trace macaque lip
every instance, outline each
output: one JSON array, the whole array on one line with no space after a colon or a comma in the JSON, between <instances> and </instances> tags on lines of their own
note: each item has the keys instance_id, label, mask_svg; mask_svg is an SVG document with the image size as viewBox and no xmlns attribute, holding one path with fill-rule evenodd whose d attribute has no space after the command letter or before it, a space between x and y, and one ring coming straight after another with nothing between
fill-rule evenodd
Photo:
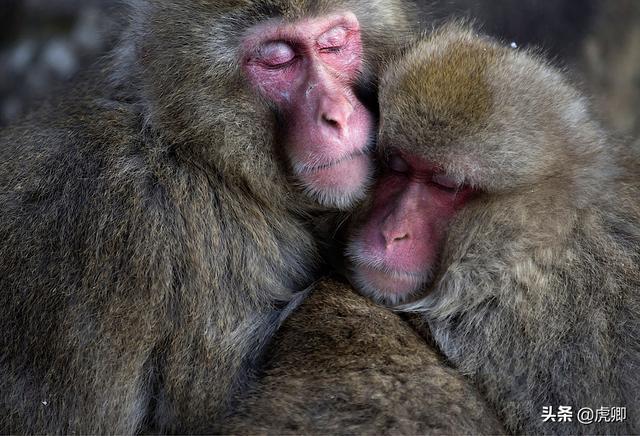
<instances>
[{"instance_id":1,"label":"macaque lip","mask_svg":"<svg viewBox=\"0 0 640 436\"><path fill-rule=\"evenodd\" d=\"M426 282L424 274L397 270L387 271L369 266L362 265L358 267L362 279L363 279L382 293L390 294L401 297L406 296L416 291Z\"/></svg>"},{"instance_id":2,"label":"macaque lip","mask_svg":"<svg viewBox=\"0 0 640 436\"><path fill-rule=\"evenodd\" d=\"M355 159L369 155L369 153L365 151L356 151L341 158L331 162L312 166L303 167L298 171L300 175L311 174L337 167Z\"/></svg>"},{"instance_id":3,"label":"macaque lip","mask_svg":"<svg viewBox=\"0 0 640 436\"><path fill-rule=\"evenodd\" d=\"M298 171L298 177L309 194L317 199L321 204L342 209L350 207L363 197L370 182L373 171L373 163L369 155L364 153L356 153L327 165L323 165L308 169L303 172Z\"/></svg>"},{"instance_id":4,"label":"macaque lip","mask_svg":"<svg viewBox=\"0 0 640 436\"><path fill-rule=\"evenodd\" d=\"M354 191L362 189L369 179L372 171L372 163L370 157L366 154L360 153L356 153L332 163L311 168L300 174L301 178L319 188L329 188L350 191Z\"/></svg>"}]
</instances>

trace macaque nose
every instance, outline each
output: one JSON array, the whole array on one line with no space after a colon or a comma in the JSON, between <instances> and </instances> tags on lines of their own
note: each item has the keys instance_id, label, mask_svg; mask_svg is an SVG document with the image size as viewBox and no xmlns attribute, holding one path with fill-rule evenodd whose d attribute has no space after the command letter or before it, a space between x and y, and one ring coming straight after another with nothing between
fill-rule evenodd
<instances>
[{"instance_id":1,"label":"macaque nose","mask_svg":"<svg viewBox=\"0 0 640 436\"><path fill-rule=\"evenodd\" d=\"M410 237L409 228L406 221L406 217L402 214L391 213L384 218L380 231L386 248L386 250L400 243L409 241Z\"/></svg>"},{"instance_id":2,"label":"macaque nose","mask_svg":"<svg viewBox=\"0 0 640 436\"><path fill-rule=\"evenodd\" d=\"M349 119L354 110L353 106L345 96L341 95L334 96L326 95L321 100L319 110L319 123L321 126L330 128L340 135L346 129Z\"/></svg>"},{"instance_id":3,"label":"macaque nose","mask_svg":"<svg viewBox=\"0 0 640 436\"><path fill-rule=\"evenodd\" d=\"M390 201L387 205L388 208L381 223L380 231L384 241L386 250L396 246L409 244L415 236L416 228L416 219L422 214L419 213L421 204L418 200L421 188L421 183L410 183L395 199Z\"/></svg>"}]
</instances>

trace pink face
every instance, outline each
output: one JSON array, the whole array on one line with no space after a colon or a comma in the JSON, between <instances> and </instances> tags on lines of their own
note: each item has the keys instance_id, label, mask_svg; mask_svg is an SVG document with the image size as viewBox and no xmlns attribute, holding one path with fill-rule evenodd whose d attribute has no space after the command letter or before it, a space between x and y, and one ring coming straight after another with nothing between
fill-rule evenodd
<instances>
[{"instance_id":1,"label":"pink face","mask_svg":"<svg viewBox=\"0 0 640 436\"><path fill-rule=\"evenodd\" d=\"M391 156L386 169L375 187L371 209L359 228L348 249L348 253L353 265L353 279L361 291L384 303L394 304L404 301L414 292L421 289L431 278L438 260L449 223L456 213L474 194L474 190L448 177L435 166L419 157L396 151Z\"/></svg>"},{"instance_id":2,"label":"pink face","mask_svg":"<svg viewBox=\"0 0 640 436\"><path fill-rule=\"evenodd\" d=\"M359 23L352 13L303 20L293 23L262 24L252 29L243 42L243 66L249 80L264 97L275 105L283 116L285 127L283 146L295 174L309 194L324 205L346 207L363 196L372 172L372 164L367 152L374 127L374 117L355 96L353 89L362 65L362 47Z\"/></svg>"}]
</instances>

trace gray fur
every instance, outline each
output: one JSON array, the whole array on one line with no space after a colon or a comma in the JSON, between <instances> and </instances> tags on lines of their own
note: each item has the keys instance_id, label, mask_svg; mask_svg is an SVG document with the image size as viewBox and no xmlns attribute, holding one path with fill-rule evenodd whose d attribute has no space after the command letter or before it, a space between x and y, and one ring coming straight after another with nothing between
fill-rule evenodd
<instances>
[{"instance_id":1,"label":"gray fur","mask_svg":"<svg viewBox=\"0 0 640 436\"><path fill-rule=\"evenodd\" d=\"M291 187L277 142L278 121L271 108L251 92L240 72L236 49L243 30L266 19L293 19L337 9L352 9L361 20L366 53L380 53L393 42L386 36L393 27L402 31L406 18L397 2L229 0L201 1L132 1L130 27L109 59L62 97L0 134L0 379L0 433L59 433L212 432L251 376L260 352L281 319L279 307L310 282L318 262L317 250L306 221L315 206ZM365 76L375 71L376 56L368 56Z\"/></svg>"}]
</instances>

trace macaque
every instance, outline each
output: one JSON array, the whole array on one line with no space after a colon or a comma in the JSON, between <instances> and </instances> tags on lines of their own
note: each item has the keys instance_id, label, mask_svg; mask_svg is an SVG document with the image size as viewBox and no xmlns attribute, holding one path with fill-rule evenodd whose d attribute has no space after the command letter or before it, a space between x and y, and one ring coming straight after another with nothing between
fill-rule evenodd
<instances>
[{"instance_id":1,"label":"macaque","mask_svg":"<svg viewBox=\"0 0 640 436\"><path fill-rule=\"evenodd\" d=\"M0 134L0 330L0 433L214 433L257 368L263 348L284 317L299 302L295 295L315 279L320 262L317 245L308 222L310 214L329 208L348 208L363 196L371 178L370 149L375 132L376 112L364 104L361 89L375 89L376 72L384 58L412 27L402 1L184 0L132 1L128 29L108 59L74 84L73 89Z\"/></svg>"},{"instance_id":2,"label":"macaque","mask_svg":"<svg viewBox=\"0 0 640 436\"><path fill-rule=\"evenodd\" d=\"M368 202L352 226L349 252L353 281L365 295L403 310L418 312L427 320L439 348L455 367L476 384L510 432L531 434L640 433L640 212L640 162L630 149L612 141L590 114L587 102L555 68L535 54L506 46L454 23L409 45L383 74L380 91L380 157L384 168ZM626 407L626 419L595 419L597 409ZM583 425L578 418L583 407L593 410L592 423ZM560 419L559 407L570 408L572 420Z\"/></svg>"}]
</instances>

